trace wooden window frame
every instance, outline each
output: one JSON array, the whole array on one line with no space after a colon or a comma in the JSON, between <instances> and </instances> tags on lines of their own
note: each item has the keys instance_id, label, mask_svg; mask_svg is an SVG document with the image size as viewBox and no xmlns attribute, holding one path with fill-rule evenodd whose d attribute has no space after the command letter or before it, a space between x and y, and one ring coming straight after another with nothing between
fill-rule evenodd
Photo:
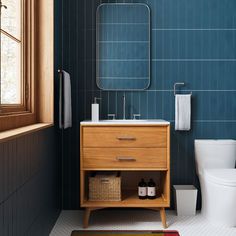
<instances>
[{"instance_id":1,"label":"wooden window frame","mask_svg":"<svg viewBox=\"0 0 236 236\"><path fill-rule=\"evenodd\" d=\"M1 33L5 34L10 39L21 44L21 69L20 67L21 75L21 104L1 104L0 116L30 112L31 110L31 81L32 75L28 72L30 72L32 62L30 54L34 49L31 44L32 40L31 41L32 34L31 27L31 23L34 16L34 12L32 9L32 1L30 0L29 1L25 0L21 0L21 30L20 28L21 33L20 40L19 40L6 31L1 28Z\"/></svg>"},{"instance_id":2,"label":"wooden window frame","mask_svg":"<svg viewBox=\"0 0 236 236\"><path fill-rule=\"evenodd\" d=\"M38 123L42 123L53 124L54 116L54 82L53 84L54 76L54 0L23 0L26 4L27 14L23 14L30 20L24 21L26 29L25 31L27 39L27 47L23 48L27 59L26 66L24 68L28 81L26 87L28 87L26 92L29 98L26 105L27 108L22 111L9 112L8 114L4 114L0 116L0 132Z\"/></svg>"}]
</instances>

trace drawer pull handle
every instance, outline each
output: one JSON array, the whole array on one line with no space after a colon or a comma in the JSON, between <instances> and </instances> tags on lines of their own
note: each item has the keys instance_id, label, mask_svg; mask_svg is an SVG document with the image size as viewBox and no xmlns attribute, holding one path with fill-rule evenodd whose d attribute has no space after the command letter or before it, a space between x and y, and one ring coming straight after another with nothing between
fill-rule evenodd
<instances>
[{"instance_id":1,"label":"drawer pull handle","mask_svg":"<svg viewBox=\"0 0 236 236\"><path fill-rule=\"evenodd\" d=\"M136 138L135 137L127 136L121 136L116 138L121 141L126 141L124 140L129 141L136 140Z\"/></svg>"},{"instance_id":2,"label":"drawer pull handle","mask_svg":"<svg viewBox=\"0 0 236 236\"><path fill-rule=\"evenodd\" d=\"M136 161L136 159L132 157L117 157L116 159L121 162L124 161L131 162Z\"/></svg>"}]
</instances>

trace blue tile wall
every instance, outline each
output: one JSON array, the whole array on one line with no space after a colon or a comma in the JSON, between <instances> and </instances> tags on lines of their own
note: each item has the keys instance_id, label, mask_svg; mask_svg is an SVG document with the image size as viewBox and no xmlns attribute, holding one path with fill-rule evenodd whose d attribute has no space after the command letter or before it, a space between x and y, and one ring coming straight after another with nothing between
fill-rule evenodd
<instances>
[{"instance_id":1,"label":"blue tile wall","mask_svg":"<svg viewBox=\"0 0 236 236\"><path fill-rule=\"evenodd\" d=\"M127 112L130 116L134 113L140 113L144 119L159 118L171 121L171 184L194 184L199 187L195 171L193 144L195 138L236 138L236 0L138 0L124 1L116 0L112 1L92 0L71 1L61 0L56 3L59 10L56 19L61 23L57 26L60 37L56 37L57 52L58 56L56 66L67 70L71 73L73 92L73 129L66 131L65 135L64 168L64 209L79 209L79 121L92 118L90 108L94 97L99 95L102 99L101 108L101 118L107 118L107 113L116 113L121 119L122 109L122 92L116 92L102 91L97 88L95 81L96 72L95 23L96 9L99 4L105 2L139 2L148 4L151 10L151 34L152 38L151 45L151 85L148 90L141 92L126 92L127 102ZM174 132L174 107L173 84L178 81L183 81L187 83L182 91L186 93L193 92L192 107L192 128L190 132Z\"/></svg>"}]
</instances>

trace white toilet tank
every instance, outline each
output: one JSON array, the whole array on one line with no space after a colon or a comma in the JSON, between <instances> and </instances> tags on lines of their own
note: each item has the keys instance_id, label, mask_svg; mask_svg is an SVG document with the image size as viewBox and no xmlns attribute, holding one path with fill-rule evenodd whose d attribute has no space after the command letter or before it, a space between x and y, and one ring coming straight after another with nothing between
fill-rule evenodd
<instances>
[{"instance_id":1,"label":"white toilet tank","mask_svg":"<svg viewBox=\"0 0 236 236\"><path fill-rule=\"evenodd\" d=\"M236 154L236 140L217 140L204 139L200 140L195 140L194 147L195 145L195 158L197 170L197 175L202 174L203 169L215 168L213 169L226 168L224 169L231 168L235 168Z\"/></svg>"}]
</instances>

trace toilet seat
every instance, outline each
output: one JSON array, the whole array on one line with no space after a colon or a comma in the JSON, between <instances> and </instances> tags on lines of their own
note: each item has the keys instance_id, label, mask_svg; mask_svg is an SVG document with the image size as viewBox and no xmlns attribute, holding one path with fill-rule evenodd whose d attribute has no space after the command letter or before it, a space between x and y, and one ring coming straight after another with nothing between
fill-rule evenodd
<instances>
[{"instance_id":1,"label":"toilet seat","mask_svg":"<svg viewBox=\"0 0 236 236\"><path fill-rule=\"evenodd\" d=\"M205 176L206 180L214 183L219 185L228 186L236 187L236 169L208 169L204 171Z\"/></svg>"}]
</instances>

